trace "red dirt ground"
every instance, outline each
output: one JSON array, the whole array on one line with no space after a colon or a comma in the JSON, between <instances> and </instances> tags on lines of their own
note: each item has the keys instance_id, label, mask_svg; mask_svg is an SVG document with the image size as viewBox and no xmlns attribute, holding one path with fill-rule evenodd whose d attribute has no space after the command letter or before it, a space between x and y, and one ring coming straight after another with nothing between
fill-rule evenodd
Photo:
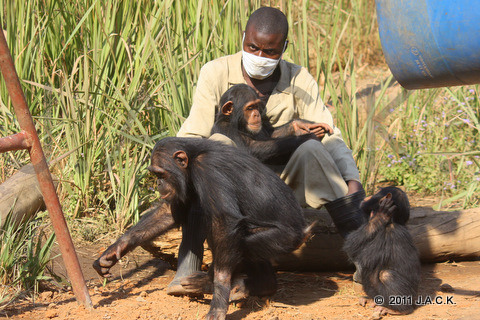
<instances>
[{"instance_id":1,"label":"red dirt ground","mask_svg":"<svg viewBox=\"0 0 480 320\"><path fill-rule=\"evenodd\" d=\"M93 249L85 246L77 249L93 303L93 310L88 310L77 303L72 291L55 290L42 292L35 300L24 300L11 305L0 314L11 319L70 319L81 320L104 319L171 319L176 320L203 319L208 311L211 296L207 295L202 299L195 299L167 296L165 289L175 273L162 260L154 258L140 248L127 255L120 264L111 269L116 277L104 286L90 265L104 248ZM278 272L279 290L271 299L266 301L252 298L241 303L231 304L227 316L228 320L251 319L277 320L282 319L374 319L372 309L358 306L358 295L354 289L351 272L332 272L302 273ZM402 319L480 319L480 261L458 262L423 265L419 295L423 298L430 297L437 298L436 303L418 307L413 314L395 318ZM57 273L66 274L59 264ZM388 319L395 316L384 316Z\"/></svg>"}]
</instances>

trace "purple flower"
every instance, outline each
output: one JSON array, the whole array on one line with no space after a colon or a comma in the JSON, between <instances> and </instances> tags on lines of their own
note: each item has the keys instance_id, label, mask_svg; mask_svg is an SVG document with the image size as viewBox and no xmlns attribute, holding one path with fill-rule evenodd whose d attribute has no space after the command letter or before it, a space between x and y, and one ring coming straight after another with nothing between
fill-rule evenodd
<instances>
[{"instance_id":1,"label":"purple flower","mask_svg":"<svg viewBox=\"0 0 480 320\"><path fill-rule=\"evenodd\" d=\"M466 165L469 166L473 164L473 162L468 160L467 162L466 160Z\"/></svg>"}]
</instances>

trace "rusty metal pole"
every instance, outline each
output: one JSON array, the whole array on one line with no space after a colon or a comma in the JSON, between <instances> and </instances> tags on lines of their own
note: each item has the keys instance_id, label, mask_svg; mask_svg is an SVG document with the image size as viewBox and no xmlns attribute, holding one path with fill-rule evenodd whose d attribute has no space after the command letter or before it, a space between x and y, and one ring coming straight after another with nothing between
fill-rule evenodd
<instances>
[{"instance_id":1,"label":"rusty metal pole","mask_svg":"<svg viewBox=\"0 0 480 320\"><path fill-rule=\"evenodd\" d=\"M23 131L19 134L4 139L12 138L20 144L28 147L29 154L36 173L40 187L57 239L66 269L71 282L74 293L78 302L82 303L88 309L92 308L92 304L84 278L64 216L39 139L21 87L20 82L3 32L0 28L0 67L20 126ZM6 143L5 149L14 150L10 143Z\"/></svg>"}]
</instances>

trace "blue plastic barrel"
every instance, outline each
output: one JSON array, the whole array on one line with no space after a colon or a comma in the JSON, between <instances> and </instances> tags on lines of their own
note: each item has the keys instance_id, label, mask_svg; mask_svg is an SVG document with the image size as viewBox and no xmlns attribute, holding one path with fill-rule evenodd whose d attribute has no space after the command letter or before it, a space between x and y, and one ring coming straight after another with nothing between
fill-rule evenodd
<instances>
[{"instance_id":1,"label":"blue plastic barrel","mask_svg":"<svg viewBox=\"0 0 480 320\"><path fill-rule=\"evenodd\" d=\"M376 0L377 17L382 48L388 65L395 79L404 87L408 89L416 89L475 84L480 83L480 1L476 0Z\"/></svg>"}]
</instances>

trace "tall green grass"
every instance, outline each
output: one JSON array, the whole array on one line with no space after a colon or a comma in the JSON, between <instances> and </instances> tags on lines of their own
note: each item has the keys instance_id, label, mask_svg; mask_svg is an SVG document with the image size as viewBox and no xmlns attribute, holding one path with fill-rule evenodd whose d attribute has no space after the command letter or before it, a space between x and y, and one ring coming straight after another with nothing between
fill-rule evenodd
<instances>
[{"instance_id":1,"label":"tall green grass","mask_svg":"<svg viewBox=\"0 0 480 320\"><path fill-rule=\"evenodd\" d=\"M276 6L286 13L290 26L289 45L284 58L307 67L318 81L324 101L330 105L347 144L352 150L361 173L361 178L370 193L380 181L405 186L409 191L440 196L439 207L456 208L478 206L480 190L479 118L480 110L478 86L400 92L394 98L388 93L394 82L391 76L376 81L378 90L371 92L366 100L360 100L358 95L366 89L358 84L363 71L374 67L385 68L379 40L373 0L305 0L247 1L97 0L68 1L62 0L0 1L0 20L42 142L48 157L52 159L68 152L74 151L52 169L63 180L60 196L65 214L74 228L91 228L72 232L92 241L94 220L102 231L107 224L118 233L139 220L139 215L155 199L154 184L146 169L151 149L158 138L175 134L188 114L200 68L208 61L240 50L243 29L250 13L263 3ZM45 258L53 240L49 239L46 247L32 243L23 248L19 232L27 235L36 228L26 225L21 231L7 230L1 232L2 255L0 259L3 284L24 282L23 288L28 289L44 276ZM19 131L5 86L0 80L0 136L6 136ZM0 155L0 180L4 180L29 160L25 150ZM36 263L29 266L16 258L27 257ZM74 218L86 223L71 223Z\"/></svg>"},{"instance_id":2,"label":"tall green grass","mask_svg":"<svg viewBox=\"0 0 480 320\"><path fill-rule=\"evenodd\" d=\"M36 120L44 147L52 157L70 150L77 150L62 163L60 175L64 178L62 198L65 212L73 218L103 214L121 230L138 220L139 214L151 200L151 193L139 183L145 179L146 163L151 148L158 137L175 134L188 113L197 75L202 65L213 58L237 51L247 13L259 6L258 1L240 3L233 1L213 3L206 1L80 1L33 0L24 2L3 2L0 6L8 43L14 56L30 109ZM8 125L0 127L4 136L17 131L8 95L2 82L0 118ZM16 153L20 163L13 163L8 157L2 156L4 165L20 165L26 161L25 153Z\"/></svg>"},{"instance_id":3,"label":"tall green grass","mask_svg":"<svg viewBox=\"0 0 480 320\"><path fill-rule=\"evenodd\" d=\"M11 301L25 291L31 290L37 292L39 288L40 281L50 279L50 277L46 272L47 265L51 258L50 254L55 238L55 234L51 233L47 238L44 231L45 227L40 220L29 221L19 226L11 219L11 215L9 214L0 232L0 309L6 306Z\"/></svg>"}]
</instances>

